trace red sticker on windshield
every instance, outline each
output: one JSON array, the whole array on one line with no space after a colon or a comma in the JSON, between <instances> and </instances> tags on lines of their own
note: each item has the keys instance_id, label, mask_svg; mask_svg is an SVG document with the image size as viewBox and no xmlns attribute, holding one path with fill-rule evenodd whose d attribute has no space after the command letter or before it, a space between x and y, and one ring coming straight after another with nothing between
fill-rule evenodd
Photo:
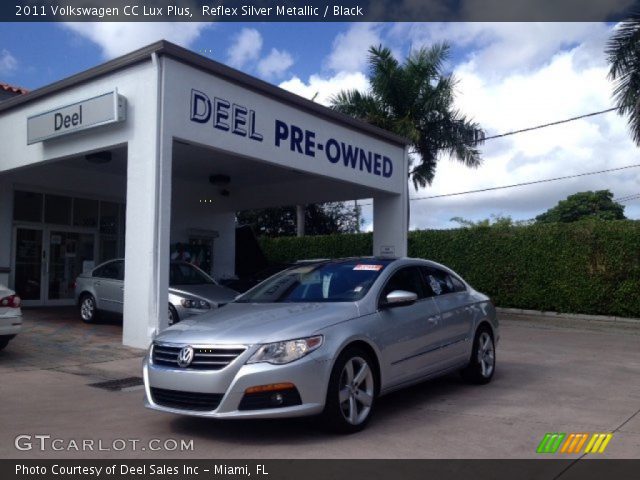
<instances>
[{"instance_id":1,"label":"red sticker on windshield","mask_svg":"<svg viewBox=\"0 0 640 480\"><path fill-rule=\"evenodd\" d=\"M352 269L354 270L367 271L380 271L383 267L383 265L375 264L358 264Z\"/></svg>"}]
</instances>

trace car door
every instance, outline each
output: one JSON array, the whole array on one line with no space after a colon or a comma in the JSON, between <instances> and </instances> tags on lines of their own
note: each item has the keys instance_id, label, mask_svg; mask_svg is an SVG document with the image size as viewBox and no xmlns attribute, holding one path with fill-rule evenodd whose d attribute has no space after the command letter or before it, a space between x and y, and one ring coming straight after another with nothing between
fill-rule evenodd
<instances>
[{"instance_id":1,"label":"car door","mask_svg":"<svg viewBox=\"0 0 640 480\"><path fill-rule=\"evenodd\" d=\"M380 318L381 332L378 343L381 347L382 360L386 366L388 386L398 385L425 375L437 369L432 360L437 346L435 334L439 326L439 314L434 299L426 296L419 270L416 266L402 267L392 274L382 289L379 298L378 314ZM384 300L388 294L395 290L401 290L417 293L418 300L411 304L394 306L385 304Z\"/></svg>"},{"instance_id":2,"label":"car door","mask_svg":"<svg viewBox=\"0 0 640 480\"><path fill-rule=\"evenodd\" d=\"M105 264L93 271L93 284L96 294L99 308L105 310L118 313L122 313L123 309L123 299L124 283L123 279L124 273L124 262L121 260L115 260Z\"/></svg>"},{"instance_id":3,"label":"car door","mask_svg":"<svg viewBox=\"0 0 640 480\"><path fill-rule=\"evenodd\" d=\"M424 280L440 312L440 328L438 332L440 353L438 359L444 366L460 362L464 358L468 356L468 349L473 323L473 312L467 287L460 279L440 268L428 266L420 268Z\"/></svg>"}]
</instances>

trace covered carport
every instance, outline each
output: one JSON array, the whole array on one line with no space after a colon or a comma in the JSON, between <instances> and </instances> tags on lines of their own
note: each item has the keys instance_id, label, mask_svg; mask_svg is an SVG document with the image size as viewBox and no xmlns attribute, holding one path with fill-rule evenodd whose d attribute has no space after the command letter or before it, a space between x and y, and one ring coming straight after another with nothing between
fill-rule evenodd
<instances>
[{"instance_id":1,"label":"covered carport","mask_svg":"<svg viewBox=\"0 0 640 480\"><path fill-rule=\"evenodd\" d=\"M93 262L101 260L103 205L123 205L108 223L118 222L116 252L125 256L124 322L123 342L130 346L145 348L155 333L167 326L166 309L171 244L186 242L195 235L213 238L212 274L219 279L235 275L235 212L246 209L367 198L374 198L374 255L406 256L407 216L407 153L403 139L339 114L266 83L163 41L23 96L0 103L0 257L0 283L16 283L16 227L53 231L46 214L56 208L54 197L71 197L69 231L96 236ZM39 221L16 220L17 191L41 192L44 212ZM99 204L95 227L75 225L77 206L92 199ZM50 266L45 262L38 265L43 274Z\"/></svg>"}]
</instances>

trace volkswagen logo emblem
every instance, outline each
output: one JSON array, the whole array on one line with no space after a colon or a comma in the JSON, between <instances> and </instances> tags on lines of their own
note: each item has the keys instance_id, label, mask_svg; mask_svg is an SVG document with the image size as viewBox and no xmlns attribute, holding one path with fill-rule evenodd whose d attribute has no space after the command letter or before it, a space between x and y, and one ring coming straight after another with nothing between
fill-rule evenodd
<instances>
[{"instance_id":1,"label":"volkswagen logo emblem","mask_svg":"<svg viewBox=\"0 0 640 480\"><path fill-rule=\"evenodd\" d=\"M178 366L185 368L189 366L193 360L194 356L194 350L192 346L187 346L182 348L179 352L177 359Z\"/></svg>"}]
</instances>

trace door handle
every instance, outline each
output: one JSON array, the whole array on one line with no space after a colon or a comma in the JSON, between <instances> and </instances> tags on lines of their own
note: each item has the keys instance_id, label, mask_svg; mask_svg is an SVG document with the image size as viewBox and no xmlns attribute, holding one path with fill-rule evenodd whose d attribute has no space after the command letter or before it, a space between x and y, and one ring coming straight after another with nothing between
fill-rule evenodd
<instances>
[{"instance_id":1,"label":"door handle","mask_svg":"<svg viewBox=\"0 0 640 480\"><path fill-rule=\"evenodd\" d=\"M101 283L100 281L95 281L94 284L94 286L98 286L102 284Z\"/></svg>"},{"instance_id":2,"label":"door handle","mask_svg":"<svg viewBox=\"0 0 640 480\"><path fill-rule=\"evenodd\" d=\"M427 323L432 324L437 324L438 319L437 318L436 316L432 316L427 318Z\"/></svg>"}]
</instances>

